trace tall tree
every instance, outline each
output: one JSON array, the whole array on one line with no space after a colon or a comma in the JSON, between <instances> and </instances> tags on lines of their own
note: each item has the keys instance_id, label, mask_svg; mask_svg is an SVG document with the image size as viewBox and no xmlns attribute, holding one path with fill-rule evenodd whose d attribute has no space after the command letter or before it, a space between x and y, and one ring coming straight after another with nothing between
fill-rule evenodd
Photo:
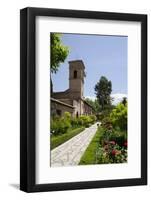
<instances>
[{"instance_id":1,"label":"tall tree","mask_svg":"<svg viewBox=\"0 0 151 200\"><path fill-rule=\"evenodd\" d=\"M111 105L111 99L110 95L112 91L112 82L108 80L105 76L102 76L99 81L95 86L95 93L99 103L101 105L102 109L103 110L104 110L104 106L107 105Z\"/></svg>"},{"instance_id":2,"label":"tall tree","mask_svg":"<svg viewBox=\"0 0 151 200\"><path fill-rule=\"evenodd\" d=\"M69 53L69 51L68 47L63 44L61 40L61 34L57 33L51 33L50 36L50 43L51 41L50 50L50 61L51 73L56 73L58 70L60 63L64 62ZM53 86L52 79L50 79L51 85L51 93L53 93Z\"/></svg>"},{"instance_id":3,"label":"tall tree","mask_svg":"<svg viewBox=\"0 0 151 200\"><path fill-rule=\"evenodd\" d=\"M125 106L127 103L127 97L123 97L122 101L120 102Z\"/></svg>"},{"instance_id":4,"label":"tall tree","mask_svg":"<svg viewBox=\"0 0 151 200\"><path fill-rule=\"evenodd\" d=\"M60 63L64 62L69 53L69 48L62 43L61 38L61 34L57 33L51 33L50 38L51 36L51 47L50 45L51 51L50 59L51 61L51 71L52 73L56 73L58 70Z\"/></svg>"}]
</instances>

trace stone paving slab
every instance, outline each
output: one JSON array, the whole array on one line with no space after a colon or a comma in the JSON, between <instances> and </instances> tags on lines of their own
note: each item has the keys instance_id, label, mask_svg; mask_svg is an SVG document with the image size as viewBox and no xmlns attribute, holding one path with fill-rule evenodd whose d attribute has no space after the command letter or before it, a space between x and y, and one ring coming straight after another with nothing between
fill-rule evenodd
<instances>
[{"instance_id":1,"label":"stone paving slab","mask_svg":"<svg viewBox=\"0 0 151 200\"><path fill-rule=\"evenodd\" d=\"M83 131L66 142L52 150L51 153L51 167L65 166L69 166L78 165L83 154L91 141L97 130L97 123L95 123L95 124L88 128L87 128Z\"/></svg>"}]
</instances>

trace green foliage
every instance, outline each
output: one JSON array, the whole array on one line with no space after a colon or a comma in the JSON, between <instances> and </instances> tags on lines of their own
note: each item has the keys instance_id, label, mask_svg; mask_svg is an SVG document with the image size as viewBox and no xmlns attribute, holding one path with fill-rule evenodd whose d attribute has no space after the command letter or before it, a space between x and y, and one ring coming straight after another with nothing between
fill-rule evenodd
<instances>
[{"instance_id":1,"label":"green foliage","mask_svg":"<svg viewBox=\"0 0 151 200\"><path fill-rule=\"evenodd\" d=\"M51 120L51 132L53 135L57 135L66 133L69 128L71 127L71 123L70 122L66 117L65 115L64 117L58 118L60 117L56 117Z\"/></svg>"},{"instance_id":2,"label":"green foliage","mask_svg":"<svg viewBox=\"0 0 151 200\"><path fill-rule=\"evenodd\" d=\"M104 114L104 116L102 116L101 124L102 128L100 130L99 128L100 134L100 144L97 150L97 163L101 164L114 163L122 163L127 162L127 102L125 105L125 101L124 99L124 103L119 103L116 107L112 109L111 114L110 111Z\"/></svg>"},{"instance_id":3,"label":"green foliage","mask_svg":"<svg viewBox=\"0 0 151 200\"><path fill-rule=\"evenodd\" d=\"M90 122L90 117L85 115L81 115L79 118L79 122L82 123L80 124L86 127L88 127Z\"/></svg>"},{"instance_id":4,"label":"green foliage","mask_svg":"<svg viewBox=\"0 0 151 200\"><path fill-rule=\"evenodd\" d=\"M119 146L123 146L124 142L127 141L127 132L125 131L117 130L113 128L112 127L108 128L103 127L102 130L102 134L100 134L100 144L103 145L108 141L112 141L116 142Z\"/></svg>"},{"instance_id":5,"label":"green foliage","mask_svg":"<svg viewBox=\"0 0 151 200\"><path fill-rule=\"evenodd\" d=\"M71 117L71 123L72 127L79 127L81 124L79 120L79 118L77 118L73 117L72 119Z\"/></svg>"},{"instance_id":6,"label":"green foliage","mask_svg":"<svg viewBox=\"0 0 151 200\"><path fill-rule=\"evenodd\" d=\"M100 145L99 145L96 153L96 157L97 163L101 164L114 163L122 163L127 162L127 133L123 131L123 132L119 130L118 131L114 129L99 128L100 136Z\"/></svg>"},{"instance_id":7,"label":"green foliage","mask_svg":"<svg viewBox=\"0 0 151 200\"><path fill-rule=\"evenodd\" d=\"M101 107L97 99L93 100L89 98L86 98L85 101L92 106L93 110L97 113L101 111Z\"/></svg>"},{"instance_id":8,"label":"green foliage","mask_svg":"<svg viewBox=\"0 0 151 200\"><path fill-rule=\"evenodd\" d=\"M127 102L127 98L125 97L124 96L121 103L125 106L126 106Z\"/></svg>"},{"instance_id":9,"label":"green foliage","mask_svg":"<svg viewBox=\"0 0 151 200\"><path fill-rule=\"evenodd\" d=\"M114 127L118 127L123 130L127 130L127 103L125 106L123 103L119 103L116 107L117 108L113 109L110 115L111 120Z\"/></svg>"},{"instance_id":10,"label":"green foliage","mask_svg":"<svg viewBox=\"0 0 151 200\"><path fill-rule=\"evenodd\" d=\"M104 120L100 121L102 122L102 127L103 127L107 130L112 130L112 123L110 117L106 117L102 119Z\"/></svg>"},{"instance_id":11,"label":"green foliage","mask_svg":"<svg viewBox=\"0 0 151 200\"><path fill-rule=\"evenodd\" d=\"M115 141L119 146L123 146L124 142L127 141L127 132L125 131L118 130L120 131L115 130L114 131L110 133L109 138L110 141Z\"/></svg>"},{"instance_id":12,"label":"green foliage","mask_svg":"<svg viewBox=\"0 0 151 200\"><path fill-rule=\"evenodd\" d=\"M96 121L96 119L95 115L93 115L87 116L83 115L77 118L76 117L72 117L70 113L69 112L65 112L63 116L61 117L56 116L51 119L51 147L52 149L63 143L79 133L85 129L85 127L87 127L92 124Z\"/></svg>"},{"instance_id":13,"label":"green foliage","mask_svg":"<svg viewBox=\"0 0 151 200\"><path fill-rule=\"evenodd\" d=\"M104 148L101 148L101 147L97 149L96 155L96 159L98 164L109 164L110 163L110 159L108 154L105 152Z\"/></svg>"},{"instance_id":14,"label":"green foliage","mask_svg":"<svg viewBox=\"0 0 151 200\"><path fill-rule=\"evenodd\" d=\"M65 112L64 115L64 119L68 121L70 124L71 122L71 114L69 112Z\"/></svg>"},{"instance_id":15,"label":"green foliage","mask_svg":"<svg viewBox=\"0 0 151 200\"><path fill-rule=\"evenodd\" d=\"M118 163L123 163L127 162L127 133L123 131L123 132L119 130L105 128L103 127L98 127L98 129L90 144L89 145L81 159L79 164L99 164Z\"/></svg>"},{"instance_id":16,"label":"green foliage","mask_svg":"<svg viewBox=\"0 0 151 200\"><path fill-rule=\"evenodd\" d=\"M111 99L110 95L112 91L112 85L111 81L108 81L108 79L106 77L102 76L99 81L95 86L96 98L97 96L98 101L102 108L103 110L105 106L106 105L111 105Z\"/></svg>"},{"instance_id":17,"label":"green foliage","mask_svg":"<svg viewBox=\"0 0 151 200\"><path fill-rule=\"evenodd\" d=\"M98 164L119 163L123 163L127 162L127 102L125 105L125 99L123 104L122 102L115 107L113 107L107 108L101 112L101 122L101 126L99 126L96 135L97 133L97 140L93 139L92 141L85 152L80 162L80 164Z\"/></svg>"},{"instance_id":18,"label":"green foliage","mask_svg":"<svg viewBox=\"0 0 151 200\"><path fill-rule=\"evenodd\" d=\"M73 117L70 116L72 115L68 112L66 112L65 111L64 116L60 117L56 116L52 118L51 123L51 133L54 135L60 135L66 133L69 129L69 128L73 127L72 128L82 127L80 126L88 127L96 121L96 117L95 115L91 115L89 116L83 115L77 118Z\"/></svg>"},{"instance_id":19,"label":"green foliage","mask_svg":"<svg viewBox=\"0 0 151 200\"><path fill-rule=\"evenodd\" d=\"M106 105L105 107L104 105L104 110L100 110L102 111L96 114L98 120L102 122L102 119L103 121L105 117L106 118L110 117L110 114L115 107L114 105Z\"/></svg>"},{"instance_id":20,"label":"green foliage","mask_svg":"<svg viewBox=\"0 0 151 200\"><path fill-rule=\"evenodd\" d=\"M52 33L50 34L51 40L51 48L50 46L51 50L51 71L52 73L56 73L58 70L60 63L64 62L69 53L69 50L67 46L63 45L62 41L61 40L61 34L57 33Z\"/></svg>"},{"instance_id":21,"label":"green foliage","mask_svg":"<svg viewBox=\"0 0 151 200\"><path fill-rule=\"evenodd\" d=\"M91 116L85 115L81 115L78 120L79 120L79 123L83 126L88 127L96 121L96 116L94 115L89 115Z\"/></svg>"},{"instance_id":22,"label":"green foliage","mask_svg":"<svg viewBox=\"0 0 151 200\"><path fill-rule=\"evenodd\" d=\"M111 142L107 144L103 147L98 148L97 155L97 163L100 164L119 163L123 163L127 162L127 149L125 147L121 147L117 144L111 143Z\"/></svg>"},{"instance_id":23,"label":"green foliage","mask_svg":"<svg viewBox=\"0 0 151 200\"><path fill-rule=\"evenodd\" d=\"M95 121L96 122L97 119L95 115L91 115L89 116L91 120L92 125Z\"/></svg>"},{"instance_id":24,"label":"green foliage","mask_svg":"<svg viewBox=\"0 0 151 200\"><path fill-rule=\"evenodd\" d=\"M96 153L100 140L100 133L97 129L97 131L93 138L88 147L84 153L80 160L79 165L95 164L96 164Z\"/></svg>"},{"instance_id":25,"label":"green foliage","mask_svg":"<svg viewBox=\"0 0 151 200\"><path fill-rule=\"evenodd\" d=\"M65 142L81 132L86 128L82 127L79 127L81 128L77 128L72 130L68 130L68 132L64 134L55 136L51 136L51 150Z\"/></svg>"}]
</instances>

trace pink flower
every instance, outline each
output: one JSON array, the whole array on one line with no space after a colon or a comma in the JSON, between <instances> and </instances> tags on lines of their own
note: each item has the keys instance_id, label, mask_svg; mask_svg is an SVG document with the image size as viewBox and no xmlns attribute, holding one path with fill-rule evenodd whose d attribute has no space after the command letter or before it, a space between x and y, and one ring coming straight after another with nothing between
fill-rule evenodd
<instances>
[{"instance_id":1,"label":"pink flower","mask_svg":"<svg viewBox=\"0 0 151 200\"><path fill-rule=\"evenodd\" d=\"M117 144L114 142L116 141L110 141L109 143L113 145Z\"/></svg>"},{"instance_id":2,"label":"pink flower","mask_svg":"<svg viewBox=\"0 0 151 200\"><path fill-rule=\"evenodd\" d=\"M112 150L111 154L112 152L112 156L115 156L116 154L116 150Z\"/></svg>"}]
</instances>

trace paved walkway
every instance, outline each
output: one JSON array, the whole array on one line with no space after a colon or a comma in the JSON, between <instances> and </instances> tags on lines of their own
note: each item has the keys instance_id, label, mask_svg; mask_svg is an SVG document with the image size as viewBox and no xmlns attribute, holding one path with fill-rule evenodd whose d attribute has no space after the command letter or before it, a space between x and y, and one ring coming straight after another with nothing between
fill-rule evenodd
<instances>
[{"instance_id":1,"label":"paved walkway","mask_svg":"<svg viewBox=\"0 0 151 200\"><path fill-rule=\"evenodd\" d=\"M91 141L96 132L97 128L97 123L95 123L95 124L88 128L87 128L79 134L75 136L66 142L52 150L51 153L51 165L52 167L63 166L67 166L78 165L79 162L81 157Z\"/></svg>"}]
</instances>

